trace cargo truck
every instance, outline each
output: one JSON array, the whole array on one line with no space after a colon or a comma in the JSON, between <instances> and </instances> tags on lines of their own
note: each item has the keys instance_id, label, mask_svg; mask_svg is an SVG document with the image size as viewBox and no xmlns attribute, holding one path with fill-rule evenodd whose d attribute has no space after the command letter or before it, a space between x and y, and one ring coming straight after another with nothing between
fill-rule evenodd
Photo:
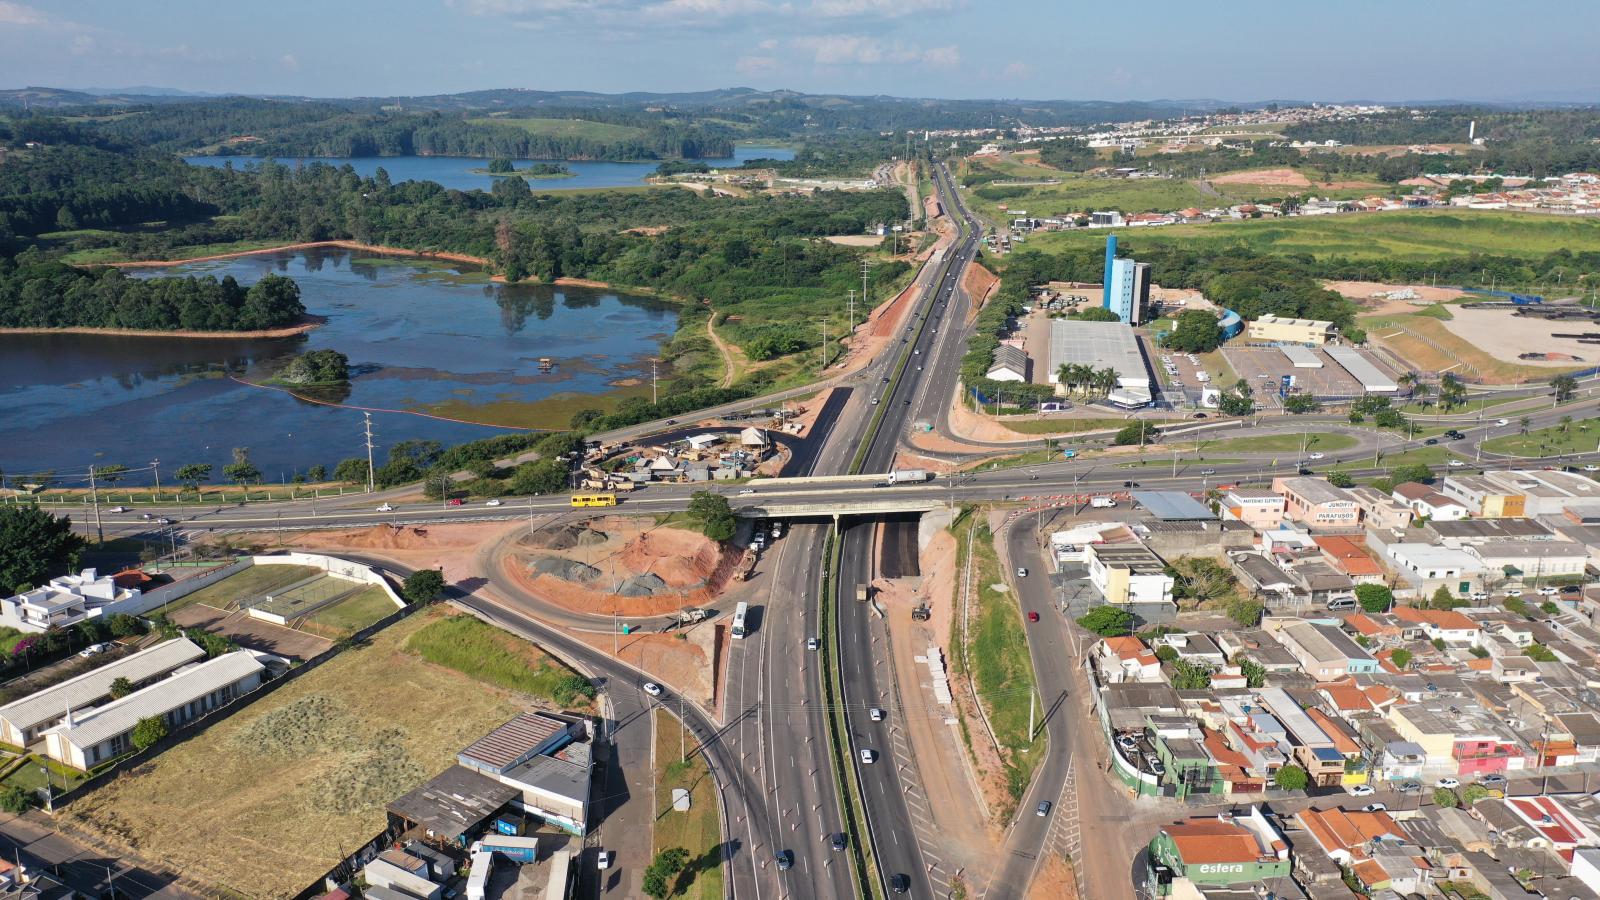
<instances>
[{"instance_id":1,"label":"cargo truck","mask_svg":"<svg viewBox=\"0 0 1600 900\"><path fill-rule=\"evenodd\" d=\"M932 479L932 473L926 470L918 469L905 469L901 470L893 470L888 474L887 481L889 485L923 483Z\"/></svg>"}]
</instances>

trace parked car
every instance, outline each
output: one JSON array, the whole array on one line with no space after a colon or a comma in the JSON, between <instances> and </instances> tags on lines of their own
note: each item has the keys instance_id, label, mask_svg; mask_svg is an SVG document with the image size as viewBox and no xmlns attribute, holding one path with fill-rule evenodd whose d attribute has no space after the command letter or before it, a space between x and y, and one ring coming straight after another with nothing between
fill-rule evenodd
<instances>
[{"instance_id":1,"label":"parked car","mask_svg":"<svg viewBox=\"0 0 1600 900\"><path fill-rule=\"evenodd\" d=\"M1376 793L1375 789L1371 785L1365 784L1352 786L1349 790L1350 796L1359 797L1370 796Z\"/></svg>"},{"instance_id":2,"label":"parked car","mask_svg":"<svg viewBox=\"0 0 1600 900\"><path fill-rule=\"evenodd\" d=\"M1457 778L1451 777L1444 777L1436 780L1436 787L1440 788L1451 789L1459 788L1461 783Z\"/></svg>"},{"instance_id":3,"label":"parked car","mask_svg":"<svg viewBox=\"0 0 1600 900\"><path fill-rule=\"evenodd\" d=\"M1042 799L1036 808L1036 815L1041 817L1048 816L1051 811L1053 805L1051 801Z\"/></svg>"},{"instance_id":4,"label":"parked car","mask_svg":"<svg viewBox=\"0 0 1600 900\"><path fill-rule=\"evenodd\" d=\"M1507 784L1507 779L1502 775L1490 773L1478 779L1478 783L1490 787L1502 787Z\"/></svg>"},{"instance_id":5,"label":"parked car","mask_svg":"<svg viewBox=\"0 0 1600 900\"><path fill-rule=\"evenodd\" d=\"M1403 782L1398 789L1403 793L1410 794L1419 792L1422 788L1421 782L1412 780Z\"/></svg>"},{"instance_id":6,"label":"parked car","mask_svg":"<svg viewBox=\"0 0 1600 900\"><path fill-rule=\"evenodd\" d=\"M613 863L614 859L614 852L607 850L600 850L597 856L597 868L601 870L609 869Z\"/></svg>"},{"instance_id":7,"label":"parked car","mask_svg":"<svg viewBox=\"0 0 1600 900\"><path fill-rule=\"evenodd\" d=\"M1470 599L1474 601L1486 601L1491 597L1487 592L1477 591L1470 594Z\"/></svg>"},{"instance_id":8,"label":"parked car","mask_svg":"<svg viewBox=\"0 0 1600 900\"><path fill-rule=\"evenodd\" d=\"M1363 811L1371 813L1380 812L1384 812L1387 808L1385 804L1381 803L1372 803L1363 807Z\"/></svg>"},{"instance_id":9,"label":"parked car","mask_svg":"<svg viewBox=\"0 0 1600 900\"><path fill-rule=\"evenodd\" d=\"M1137 741L1133 736L1126 734L1120 734L1116 740L1118 746L1127 751L1133 751L1137 746Z\"/></svg>"},{"instance_id":10,"label":"parked car","mask_svg":"<svg viewBox=\"0 0 1600 900\"><path fill-rule=\"evenodd\" d=\"M663 688L658 684L647 680L643 685L643 689L645 693L653 697L660 697L663 693Z\"/></svg>"},{"instance_id":11,"label":"parked car","mask_svg":"<svg viewBox=\"0 0 1600 900\"><path fill-rule=\"evenodd\" d=\"M79 657L88 658L98 655L108 650L111 644L102 642L89 645L82 650L77 654Z\"/></svg>"}]
</instances>

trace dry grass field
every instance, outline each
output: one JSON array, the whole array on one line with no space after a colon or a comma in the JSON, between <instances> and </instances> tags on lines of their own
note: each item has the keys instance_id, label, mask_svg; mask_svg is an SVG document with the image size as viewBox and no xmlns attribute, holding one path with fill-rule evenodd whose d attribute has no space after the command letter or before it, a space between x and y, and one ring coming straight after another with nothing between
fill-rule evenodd
<instances>
[{"instance_id":1,"label":"dry grass field","mask_svg":"<svg viewBox=\"0 0 1600 900\"><path fill-rule=\"evenodd\" d=\"M528 705L523 698L406 652L406 638L448 614L442 609L420 613L380 633L369 646L350 651L69 806L64 814L70 825L98 836L111 849L125 848L215 887L218 896L290 897L384 827L384 805L450 765L459 750Z\"/></svg>"}]
</instances>

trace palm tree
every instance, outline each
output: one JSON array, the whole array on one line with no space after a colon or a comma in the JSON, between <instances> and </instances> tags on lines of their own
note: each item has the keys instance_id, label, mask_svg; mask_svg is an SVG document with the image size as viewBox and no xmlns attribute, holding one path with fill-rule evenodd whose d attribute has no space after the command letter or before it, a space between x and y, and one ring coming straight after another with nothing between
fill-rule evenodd
<instances>
[{"instance_id":1,"label":"palm tree","mask_svg":"<svg viewBox=\"0 0 1600 900\"><path fill-rule=\"evenodd\" d=\"M1408 371L1396 377L1396 384L1402 390L1413 389L1410 394L1411 398L1415 399L1415 393L1414 389L1418 382L1418 377L1415 372Z\"/></svg>"},{"instance_id":2,"label":"palm tree","mask_svg":"<svg viewBox=\"0 0 1600 900\"><path fill-rule=\"evenodd\" d=\"M1519 425L1521 434L1525 436L1528 434L1531 421L1530 417L1524 416L1519 419Z\"/></svg>"},{"instance_id":3,"label":"palm tree","mask_svg":"<svg viewBox=\"0 0 1600 900\"><path fill-rule=\"evenodd\" d=\"M1573 417L1570 415L1563 415L1559 421L1560 431L1564 434L1568 432L1573 422Z\"/></svg>"},{"instance_id":4,"label":"palm tree","mask_svg":"<svg viewBox=\"0 0 1600 900\"><path fill-rule=\"evenodd\" d=\"M1420 400L1425 407L1427 404L1426 398L1433 393L1433 388L1431 384L1421 381L1413 383L1411 395L1413 400Z\"/></svg>"},{"instance_id":5,"label":"palm tree","mask_svg":"<svg viewBox=\"0 0 1600 900\"><path fill-rule=\"evenodd\" d=\"M1059 365L1056 373L1058 385L1070 393L1070 386L1073 366L1067 363L1063 363Z\"/></svg>"}]
</instances>

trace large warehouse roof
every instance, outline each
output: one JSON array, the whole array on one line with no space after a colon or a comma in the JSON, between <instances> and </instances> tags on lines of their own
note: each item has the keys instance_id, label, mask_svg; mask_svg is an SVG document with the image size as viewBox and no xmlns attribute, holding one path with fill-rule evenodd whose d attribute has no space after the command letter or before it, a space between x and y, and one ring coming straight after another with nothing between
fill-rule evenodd
<instances>
[{"instance_id":1,"label":"large warehouse roof","mask_svg":"<svg viewBox=\"0 0 1600 900\"><path fill-rule=\"evenodd\" d=\"M1135 333L1131 326L1118 322L1095 322L1061 318L1052 320L1048 376L1051 383L1057 383L1056 374L1062 364L1090 365L1097 369L1110 368L1117 372L1120 390L1112 393L1111 400L1128 405L1144 405L1151 401L1149 369Z\"/></svg>"},{"instance_id":2,"label":"large warehouse roof","mask_svg":"<svg viewBox=\"0 0 1600 900\"><path fill-rule=\"evenodd\" d=\"M1133 491L1132 496L1135 501L1159 519L1170 521L1197 520L1207 520L1217 518L1209 507L1182 491Z\"/></svg>"},{"instance_id":3,"label":"large warehouse roof","mask_svg":"<svg viewBox=\"0 0 1600 900\"><path fill-rule=\"evenodd\" d=\"M1369 361L1358 351L1353 348L1338 346L1330 346L1324 348L1328 355L1360 383L1366 391L1389 393L1398 391L1398 385L1393 378L1385 374Z\"/></svg>"}]
</instances>

